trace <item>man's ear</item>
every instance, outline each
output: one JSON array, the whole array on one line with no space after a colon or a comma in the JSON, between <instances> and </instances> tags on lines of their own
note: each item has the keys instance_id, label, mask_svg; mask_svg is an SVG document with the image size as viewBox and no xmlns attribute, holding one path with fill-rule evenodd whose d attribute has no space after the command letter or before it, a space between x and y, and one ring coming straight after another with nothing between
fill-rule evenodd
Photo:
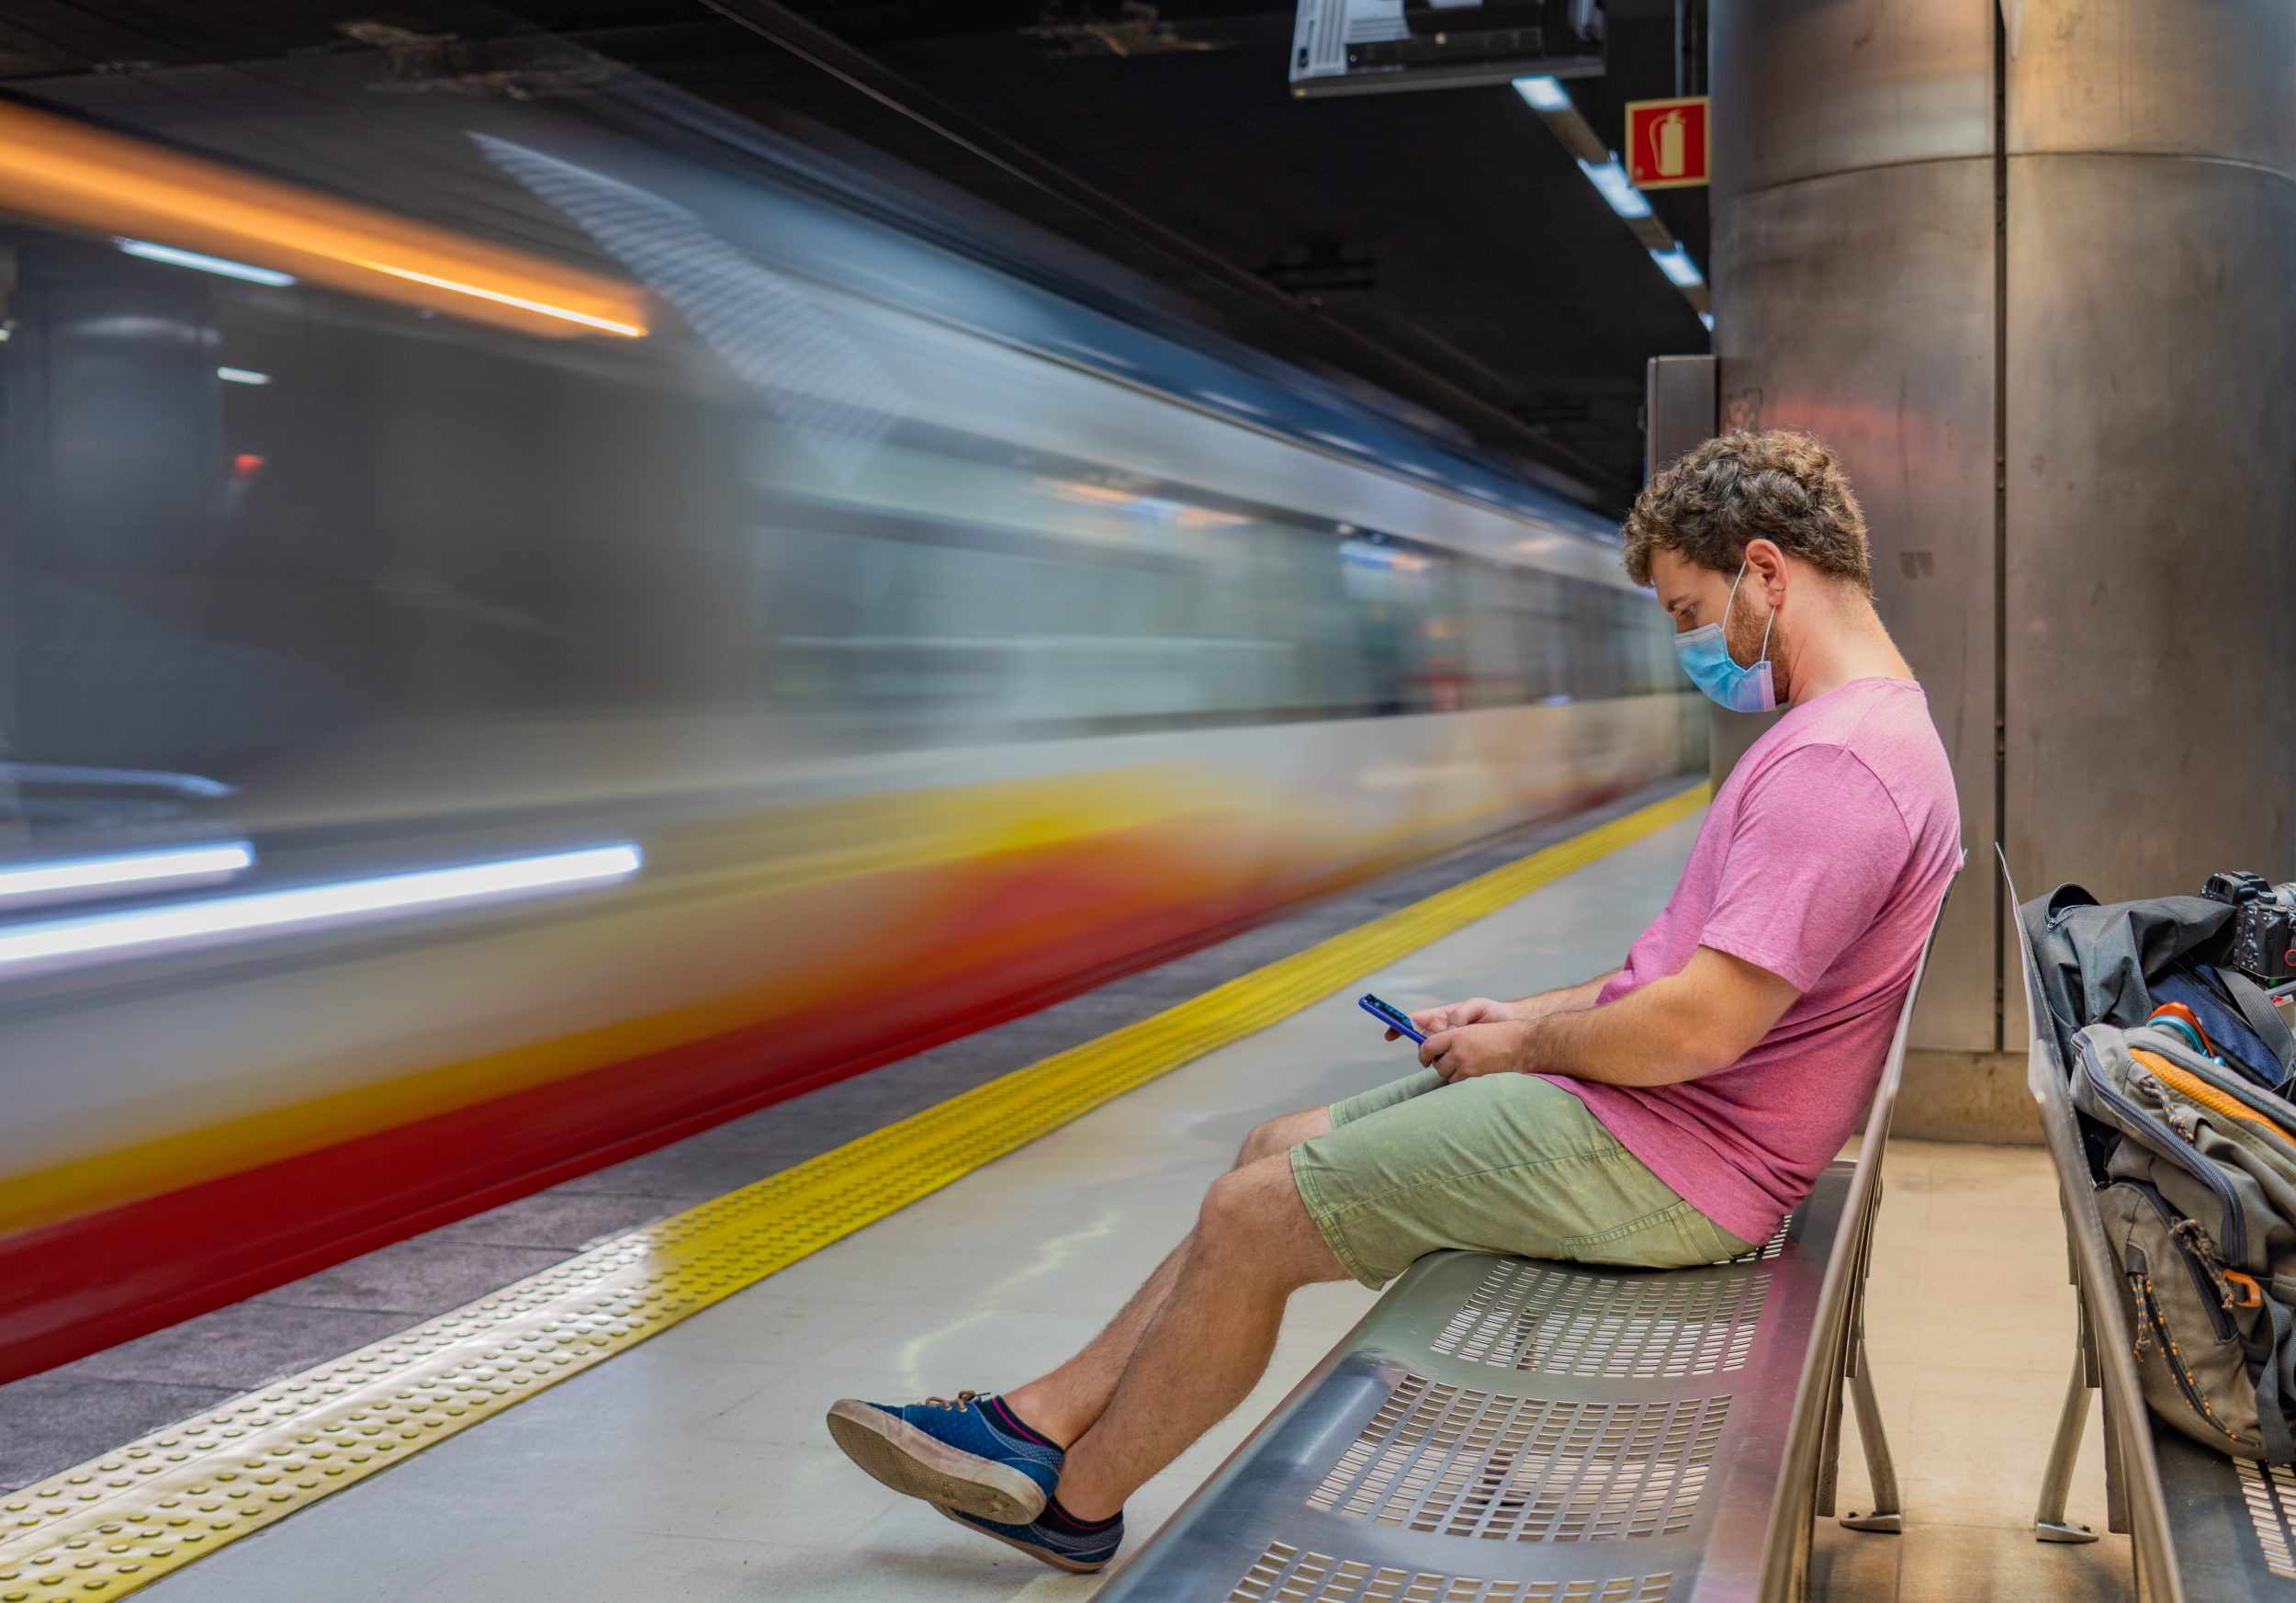
<instances>
[{"instance_id":1,"label":"man's ear","mask_svg":"<svg viewBox=\"0 0 2296 1603\"><path fill-rule=\"evenodd\" d=\"M1750 576L1758 576L1768 601L1774 606L1781 598L1780 589L1786 576L1786 558L1782 548L1767 538L1756 538L1747 545L1744 554Z\"/></svg>"}]
</instances>

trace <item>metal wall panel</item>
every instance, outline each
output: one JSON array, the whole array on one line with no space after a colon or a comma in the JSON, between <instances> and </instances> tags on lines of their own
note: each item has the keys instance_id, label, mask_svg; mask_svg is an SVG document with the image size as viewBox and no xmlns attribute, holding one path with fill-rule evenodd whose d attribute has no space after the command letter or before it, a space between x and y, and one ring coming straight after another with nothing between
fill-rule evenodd
<instances>
[{"instance_id":1,"label":"metal wall panel","mask_svg":"<svg viewBox=\"0 0 2296 1603\"><path fill-rule=\"evenodd\" d=\"M2028 0L2015 51L2008 62L2005 147L2012 155L2054 152L2112 152L2182 155L2253 163L2290 174L2296 168L2296 7L2282 0L2211 0L2206 4L2165 4L2157 0Z\"/></svg>"},{"instance_id":2,"label":"metal wall panel","mask_svg":"<svg viewBox=\"0 0 2296 1603\"><path fill-rule=\"evenodd\" d=\"M1716 367L1712 355L1653 356L1647 361L1645 413L1646 481L1675 458L1714 436L1716 431Z\"/></svg>"},{"instance_id":3,"label":"metal wall panel","mask_svg":"<svg viewBox=\"0 0 2296 1603\"><path fill-rule=\"evenodd\" d=\"M2296 706L2284 691L2296 654L2296 8L2283 0L2022 0L1996 130L1993 0L1715 0L1716 292L1724 424L1796 423L1831 439L1851 467L1874 528L1882 612L1924 678L1957 769L1968 842L1980 852L1992 837L1997 773L2012 868L2031 893L2074 877L2107 897L2190 889L2217 867L2296 875L2296 803L2288 782ZM1971 879L1950 909L1915 1042L1930 1050L1992 1050L1998 901ZM1996 383L2004 393L2000 526L1992 486ZM2008 1040L2024 1039L2020 988L2011 980L2003 1001ZM1990 749L1998 683L2006 751ZM2005 152L2006 198L1996 192L1995 139Z\"/></svg>"},{"instance_id":4,"label":"metal wall panel","mask_svg":"<svg viewBox=\"0 0 2296 1603\"><path fill-rule=\"evenodd\" d=\"M1803 427L1827 442L1844 462L1864 509L1873 540L1876 602L1882 616L1924 683L1956 774L1965 839L1976 858L1992 840L1995 814L1994 204L1992 163L1986 159L1891 166L1824 177L1745 197L1716 212L1714 255L1725 424ZM1994 1049L1997 902L1986 875L1970 875L1954 897L1939 937L1911 1044L1924 1050L1988 1051ZM1716 760L1726 757L1727 735L1716 730Z\"/></svg>"},{"instance_id":5,"label":"metal wall panel","mask_svg":"<svg viewBox=\"0 0 2296 1603\"><path fill-rule=\"evenodd\" d=\"M1887 164L1990 154L1993 148L1992 0L1713 0L1711 68L1714 161L1713 201L1718 209L1739 195L1812 176Z\"/></svg>"},{"instance_id":6,"label":"metal wall panel","mask_svg":"<svg viewBox=\"0 0 2296 1603\"><path fill-rule=\"evenodd\" d=\"M2290 751L2296 751L2296 700L2287 693L2296 649L2296 414L2290 392L2296 323L2296 184L2253 166L2144 157L2055 155L2009 163L2008 332L2009 470L2006 791L2010 868L2029 897L2073 878L2105 898L2196 891L2209 871L2239 866L2287 878L2296 868Z\"/></svg>"}]
</instances>

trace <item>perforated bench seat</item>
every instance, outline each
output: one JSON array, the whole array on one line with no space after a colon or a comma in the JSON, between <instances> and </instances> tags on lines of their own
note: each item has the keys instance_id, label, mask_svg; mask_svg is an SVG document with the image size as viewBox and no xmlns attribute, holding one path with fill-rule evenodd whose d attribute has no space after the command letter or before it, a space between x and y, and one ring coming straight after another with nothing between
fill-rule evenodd
<instances>
[{"instance_id":1,"label":"perforated bench seat","mask_svg":"<svg viewBox=\"0 0 2296 1603\"><path fill-rule=\"evenodd\" d=\"M2170 1430L2155 1428L2153 1439L2169 1527L2175 1532L2176 1552L2186 1594L2193 1599L2296 1599L2296 1468L2231 1460Z\"/></svg>"},{"instance_id":2,"label":"perforated bench seat","mask_svg":"<svg viewBox=\"0 0 2296 1603\"><path fill-rule=\"evenodd\" d=\"M1832 1510L1845 1380L1856 1406L1877 1510L1842 1522L1873 1531L1898 1530L1896 1489L1863 1346L1863 1296L1885 1144L1930 945L1926 943L1882 1067L1855 1163L1835 1162L1769 1243L1728 1263L1669 1272L1604 1270L1476 1253L1436 1253L1413 1263L1345 1339L1098 1595L1105 1603L1795 1603L1807 1596L1814 1518Z\"/></svg>"},{"instance_id":3,"label":"perforated bench seat","mask_svg":"<svg viewBox=\"0 0 2296 1603\"><path fill-rule=\"evenodd\" d=\"M1753 1254L1720 1266L1673 1271L1612 1270L1453 1251L1421 1259L1101 1595L1109 1603L1173 1598L1266 1603L1671 1603L1753 1597L1782 1474L1796 1395L1817 1332L1823 1281L1851 1189L1851 1165L1836 1163L1775 1237Z\"/></svg>"}]
</instances>

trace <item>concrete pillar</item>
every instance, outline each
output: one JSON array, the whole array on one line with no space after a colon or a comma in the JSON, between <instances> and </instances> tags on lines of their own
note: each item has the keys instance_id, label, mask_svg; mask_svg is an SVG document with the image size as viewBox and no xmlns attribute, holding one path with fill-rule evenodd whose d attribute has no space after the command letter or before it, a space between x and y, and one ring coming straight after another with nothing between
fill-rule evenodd
<instances>
[{"instance_id":1,"label":"concrete pillar","mask_svg":"<svg viewBox=\"0 0 2296 1603\"><path fill-rule=\"evenodd\" d=\"M2296 659L2296 431L2289 394L2296 316L2296 10L2277 0L2162 6L2155 0L2024 0L2013 38L1992 0L1714 0L1715 291L1724 423L1805 426L1839 449L1868 512L1881 612L1924 680L1956 772L1971 863L1954 896L1917 1017L1899 1130L1960 1138L2024 1139L2033 1127L2021 1087L2024 1019L1992 843L2002 839L2025 897L2074 878L2106 897L2194 891L2211 870L2240 866L2287 878L2296 864L2289 773L2296 710L2283 688Z\"/></svg>"}]
</instances>

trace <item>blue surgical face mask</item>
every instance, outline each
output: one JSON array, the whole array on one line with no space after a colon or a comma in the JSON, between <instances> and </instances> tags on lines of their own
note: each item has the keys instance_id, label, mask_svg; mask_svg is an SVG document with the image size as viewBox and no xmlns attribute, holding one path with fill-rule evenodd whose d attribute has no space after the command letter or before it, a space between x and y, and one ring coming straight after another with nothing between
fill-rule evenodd
<instances>
[{"instance_id":1,"label":"blue surgical face mask","mask_svg":"<svg viewBox=\"0 0 2296 1603\"><path fill-rule=\"evenodd\" d=\"M1750 668L1738 665L1728 652L1725 627L1747 567L1743 561L1725 608L1724 622L1713 623L1674 636L1673 644L1679 661L1691 681L1713 701L1730 711L1766 712L1776 707L1772 665L1766 654L1774 612L1764 628L1761 659Z\"/></svg>"}]
</instances>

